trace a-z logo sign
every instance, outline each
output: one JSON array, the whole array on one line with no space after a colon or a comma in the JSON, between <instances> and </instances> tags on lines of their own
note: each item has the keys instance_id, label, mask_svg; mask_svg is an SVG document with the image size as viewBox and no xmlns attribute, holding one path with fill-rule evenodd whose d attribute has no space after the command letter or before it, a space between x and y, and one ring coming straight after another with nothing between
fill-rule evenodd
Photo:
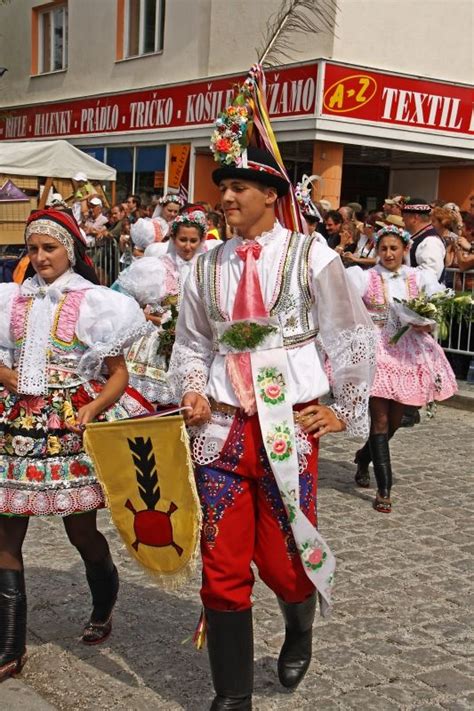
<instances>
[{"instance_id":1,"label":"a-z logo sign","mask_svg":"<svg viewBox=\"0 0 474 711\"><path fill-rule=\"evenodd\" d=\"M355 74L353 69L345 66L328 63L325 68L322 115L344 118L365 122L391 124L429 131L445 131L468 135L474 134L474 87L451 84L365 70Z\"/></svg>"},{"instance_id":2,"label":"a-z logo sign","mask_svg":"<svg viewBox=\"0 0 474 711\"><path fill-rule=\"evenodd\" d=\"M324 108L332 112L345 113L355 111L370 101L375 95L377 88L377 82L370 76L358 74L348 76L341 81L337 81L330 86L324 93Z\"/></svg>"}]
</instances>

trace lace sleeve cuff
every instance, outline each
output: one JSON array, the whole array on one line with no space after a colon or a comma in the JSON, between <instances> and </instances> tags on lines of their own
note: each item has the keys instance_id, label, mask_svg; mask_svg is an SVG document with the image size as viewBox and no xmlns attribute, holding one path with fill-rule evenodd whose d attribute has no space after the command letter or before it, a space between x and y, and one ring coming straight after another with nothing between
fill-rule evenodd
<instances>
[{"instance_id":1,"label":"lace sleeve cuff","mask_svg":"<svg viewBox=\"0 0 474 711\"><path fill-rule=\"evenodd\" d=\"M85 352L78 364L77 371L79 375L89 380L97 377L100 373L104 359L108 357L115 357L123 354L125 350L135 341L143 336L150 335L155 332L155 326L149 322L147 322L135 328L122 333L120 339L111 343L99 343L93 346Z\"/></svg>"},{"instance_id":2,"label":"lace sleeve cuff","mask_svg":"<svg viewBox=\"0 0 474 711\"><path fill-rule=\"evenodd\" d=\"M13 364L12 352L8 349L6 348L0 347L0 365L6 367L11 368Z\"/></svg>"},{"instance_id":3,"label":"lace sleeve cuff","mask_svg":"<svg viewBox=\"0 0 474 711\"><path fill-rule=\"evenodd\" d=\"M333 390L335 402L329 406L336 416L346 424L345 434L356 437L367 438L369 434L368 404L370 392L368 384L362 384L356 385L349 383L344 383L341 387L333 386Z\"/></svg>"},{"instance_id":4,"label":"lace sleeve cuff","mask_svg":"<svg viewBox=\"0 0 474 711\"><path fill-rule=\"evenodd\" d=\"M190 392L194 392L206 398L206 388L211 361L214 354L197 350L197 344L193 344L193 348L184 344L175 342L170 362L168 374L173 388L181 400L185 393Z\"/></svg>"},{"instance_id":5,"label":"lace sleeve cuff","mask_svg":"<svg viewBox=\"0 0 474 711\"><path fill-rule=\"evenodd\" d=\"M346 424L346 432L350 435L360 437L367 437L369 433L368 403L370 394L370 389L375 369L376 331L372 326L359 325L352 329L345 329L335 333L330 338L326 337L324 347L330 362L332 373L332 387L335 403L330 406L338 418Z\"/></svg>"}]
</instances>

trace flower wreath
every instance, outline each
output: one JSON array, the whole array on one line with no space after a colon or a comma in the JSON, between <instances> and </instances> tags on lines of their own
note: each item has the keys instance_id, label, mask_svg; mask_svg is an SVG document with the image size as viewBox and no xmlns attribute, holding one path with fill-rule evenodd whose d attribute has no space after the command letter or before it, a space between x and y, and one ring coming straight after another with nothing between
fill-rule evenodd
<instances>
[{"instance_id":1,"label":"flower wreath","mask_svg":"<svg viewBox=\"0 0 474 711\"><path fill-rule=\"evenodd\" d=\"M164 206L170 203L174 203L178 204L182 208L185 204L183 198L176 194L171 193L167 193L159 198L158 203L163 206Z\"/></svg>"},{"instance_id":2,"label":"flower wreath","mask_svg":"<svg viewBox=\"0 0 474 711\"><path fill-rule=\"evenodd\" d=\"M193 227L197 227L201 232L203 237L207 234L208 228L208 223L204 212L200 211L192 211L190 212L186 212L177 216L173 221L171 227L171 235L175 235L180 226Z\"/></svg>"},{"instance_id":3,"label":"flower wreath","mask_svg":"<svg viewBox=\"0 0 474 711\"><path fill-rule=\"evenodd\" d=\"M374 237L374 241L376 246L377 246L381 238L388 235L392 235L401 238L404 244L408 244L411 238L410 234L405 230L403 228L399 228L394 225L384 227L377 231Z\"/></svg>"}]
</instances>

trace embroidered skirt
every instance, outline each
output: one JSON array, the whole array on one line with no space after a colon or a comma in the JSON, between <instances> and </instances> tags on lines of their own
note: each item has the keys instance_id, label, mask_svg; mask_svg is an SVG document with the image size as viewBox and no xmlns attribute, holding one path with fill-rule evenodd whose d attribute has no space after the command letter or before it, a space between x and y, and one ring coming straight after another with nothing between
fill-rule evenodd
<instances>
[{"instance_id":1,"label":"embroidered skirt","mask_svg":"<svg viewBox=\"0 0 474 711\"><path fill-rule=\"evenodd\" d=\"M0 387L0 514L29 516L34 515L57 515L64 516L105 507L104 495L96 478L92 462L83 449L82 436L67 429L66 421L71 420L82 406L92 401L102 391L103 383L95 380L71 387L50 388L46 396L16 395ZM152 412L151 406L142 396L131 388L127 388L121 399L98 416L97 421L109 421Z\"/></svg>"}]
</instances>

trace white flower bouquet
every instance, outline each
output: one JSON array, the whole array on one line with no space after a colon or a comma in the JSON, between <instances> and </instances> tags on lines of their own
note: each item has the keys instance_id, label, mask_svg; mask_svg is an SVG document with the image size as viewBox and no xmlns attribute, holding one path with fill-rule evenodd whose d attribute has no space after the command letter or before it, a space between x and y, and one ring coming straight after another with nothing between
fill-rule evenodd
<instances>
[{"instance_id":1,"label":"white flower bouquet","mask_svg":"<svg viewBox=\"0 0 474 711\"><path fill-rule=\"evenodd\" d=\"M469 322L473 320L474 314L474 299L470 293L455 294L452 290L448 289L436 293L430 296L422 289L416 298L409 300L394 299L392 307L402 326L390 340L390 344L396 344L411 326L431 326L433 330L437 325L439 337L442 341L447 338L449 331L449 323L451 319L459 321L463 319Z\"/></svg>"}]
</instances>

